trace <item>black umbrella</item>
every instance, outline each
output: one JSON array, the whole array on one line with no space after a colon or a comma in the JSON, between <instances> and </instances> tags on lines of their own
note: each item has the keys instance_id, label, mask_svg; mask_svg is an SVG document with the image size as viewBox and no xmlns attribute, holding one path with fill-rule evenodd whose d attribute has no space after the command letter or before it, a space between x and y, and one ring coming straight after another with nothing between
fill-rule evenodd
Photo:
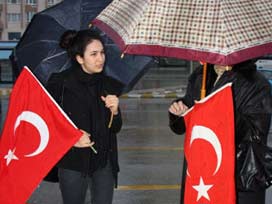
<instances>
[{"instance_id":1,"label":"black umbrella","mask_svg":"<svg viewBox=\"0 0 272 204\"><path fill-rule=\"evenodd\" d=\"M28 66L42 83L45 84L52 73L64 70L70 67L70 61L65 50L61 49L58 44L60 37L64 31L71 29L78 30L83 29L87 29L89 24L112 0L66 0L58 4L39 13L35 14L19 42L12 53L11 58L14 73L19 74L23 66ZM126 56L122 59L120 58L121 54L118 47L103 33L102 34L106 44L107 58L105 70L105 73L117 79L126 85L124 88L123 92L130 91L140 77L146 72L153 58L142 56Z\"/></svg>"}]
</instances>

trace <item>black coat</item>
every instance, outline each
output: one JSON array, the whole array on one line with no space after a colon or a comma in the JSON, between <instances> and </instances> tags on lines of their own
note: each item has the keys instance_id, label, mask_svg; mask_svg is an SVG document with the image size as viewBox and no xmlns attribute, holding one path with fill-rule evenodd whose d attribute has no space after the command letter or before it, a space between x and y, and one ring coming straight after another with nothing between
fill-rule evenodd
<instances>
[{"instance_id":1,"label":"black coat","mask_svg":"<svg viewBox=\"0 0 272 204\"><path fill-rule=\"evenodd\" d=\"M207 94L210 94L227 83L232 82L232 86L235 118L235 139L236 153L242 147L244 142L248 141L253 136L257 134L260 138L262 142L266 144L270 125L272 101L271 96L271 90L270 85L264 77L252 67L244 67L239 70L238 68L231 71L225 71L214 87L214 83L217 76L212 66L208 66L207 77ZM200 99L200 93L202 78L202 68L197 68L192 74L189 79L187 90L185 96L176 100L177 101L182 100L188 107L192 107L194 105L194 101ZM186 130L183 117L179 117L169 113L169 124L172 131L178 134L183 134ZM237 180L237 186L239 183L238 178ZM237 167L242 164L236 164Z\"/></svg>"},{"instance_id":2,"label":"black coat","mask_svg":"<svg viewBox=\"0 0 272 204\"><path fill-rule=\"evenodd\" d=\"M122 120L120 110L119 110L117 115L114 116L111 128L108 128L108 124L110 120L110 109L106 108L100 97L110 94L120 95L123 84L103 74L87 74L79 67L75 66L75 67L53 75L50 78L47 84L47 89L53 97L79 129L81 129L91 134L91 140L95 142L94 146L97 150L99 154L94 154L90 148L80 148L72 147L57 164L58 167L74 170L90 175L97 169L105 166L108 159L111 161L113 169L113 173L117 179L117 172L119 171L116 134L120 131L122 124Z\"/></svg>"}]
</instances>

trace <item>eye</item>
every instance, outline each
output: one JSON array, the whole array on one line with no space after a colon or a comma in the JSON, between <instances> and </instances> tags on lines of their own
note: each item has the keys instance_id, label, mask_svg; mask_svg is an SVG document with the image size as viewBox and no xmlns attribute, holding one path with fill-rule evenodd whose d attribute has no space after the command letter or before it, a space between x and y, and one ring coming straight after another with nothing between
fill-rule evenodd
<instances>
[{"instance_id":1,"label":"eye","mask_svg":"<svg viewBox=\"0 0 272 204\"><path fill-rule=\"evenodd\" d=\"M97 52L92 52L91 51L90 56L96 56L97 54Z\"/></svg>"}]
</instances>

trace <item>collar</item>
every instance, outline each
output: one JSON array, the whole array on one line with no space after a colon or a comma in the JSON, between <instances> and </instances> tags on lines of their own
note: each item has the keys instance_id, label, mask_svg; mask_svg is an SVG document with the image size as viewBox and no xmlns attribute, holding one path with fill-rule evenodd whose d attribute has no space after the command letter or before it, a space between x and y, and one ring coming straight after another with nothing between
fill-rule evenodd
<instances>
[{"instance_id":1,"label":"collar","mask_svg":"<svg viewBox=\"0 0 272 204\"><path fill-rule=\"evenodd\" d=\"M82 68L79 66L78 68L77 66L75 73L78 80L84 83L95 84L99 81L100 81L102 77L102 73L97 73L91 74L84 72Z\"/></svg>"}]
</instances>

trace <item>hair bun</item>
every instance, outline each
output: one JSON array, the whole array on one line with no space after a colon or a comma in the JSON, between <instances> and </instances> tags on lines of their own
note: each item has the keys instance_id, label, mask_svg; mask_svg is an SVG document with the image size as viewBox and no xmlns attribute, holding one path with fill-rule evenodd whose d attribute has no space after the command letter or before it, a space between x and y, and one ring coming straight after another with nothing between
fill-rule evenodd
<instances>
[{"instance_id":1,"label":"hair bun","mask_svg":"<svg viewBox=\"0 0 272 204\"><path fill-rule=\"evenodd\" d=\"M60 41L59 46L64 49L68 50L71 47L73 40L77 34L77 31L75 30L68 30L64 32L60 38Z\"/></svg>"}]
</instances>

